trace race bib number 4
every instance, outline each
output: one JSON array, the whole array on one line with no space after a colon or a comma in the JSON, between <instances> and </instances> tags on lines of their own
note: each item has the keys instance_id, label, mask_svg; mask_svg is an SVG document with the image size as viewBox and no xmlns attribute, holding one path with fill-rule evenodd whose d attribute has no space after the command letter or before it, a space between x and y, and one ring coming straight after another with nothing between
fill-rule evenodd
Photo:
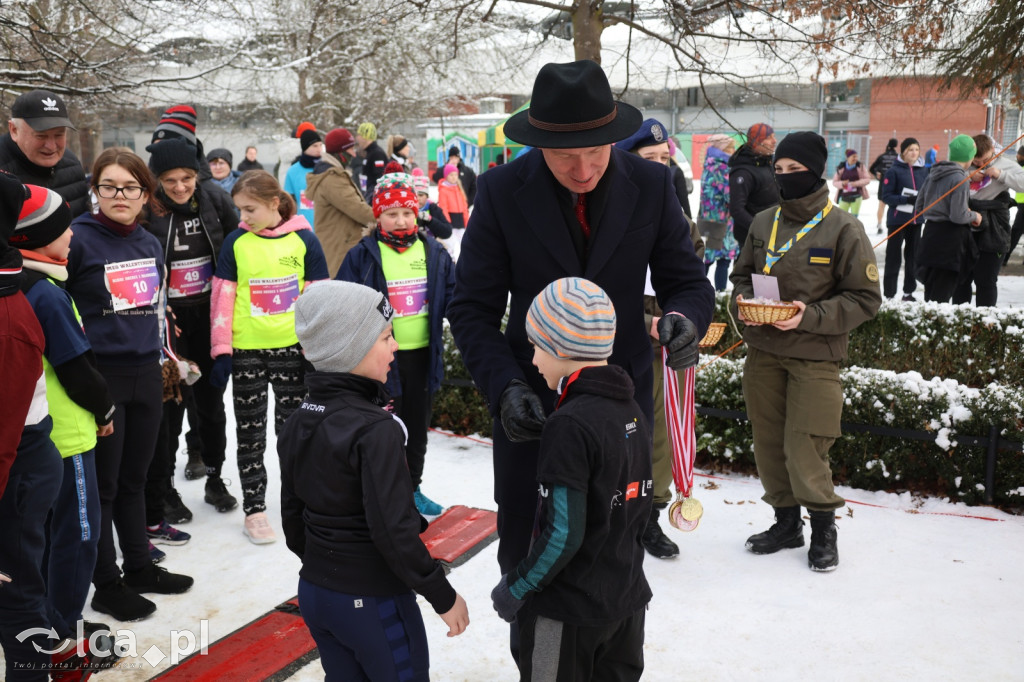
<instances>
[{"instance_id":1,"label":"race bib number 4","mask_svg":"<svg viewBox=\"0 0 1024 682\"><path fill-rule=\"evenodd\" d=\"M405 317L427 312L427 282L426 278L412 278L414 279L396 280L388 281L388 298L395 311L395 317Z\"/></svg>"},{"instance_id":2,"label":"race bib number 4","mask_svg":"<svg viewBox=\"0 0 1024 682\"><path fill-rule=\"evenodd\" d=\"M251 311L252 317L282 314L291 312L300 293L298 277L295 273L284 277L275 278L249 279Z\"/></svg>"},{"instance_id":3,"label":"race bib number 4","mask_svg":"<svg viewBox=\"0 0 1024 682\"><path fill-rule=\"evenodd\" d=\"M159 295L160 277L155 257L114 263L105 264L105 280L107 288L111 295L112 306L115 312L130 309L148 306L155 304Z\"/></svg>"},{"instance_id":4,"label":"race bib number 4","mask_svg":"<svg viewBox=\"0 0 1024 682\"><path fill-rule=\"evenodd\" d=\"M213 274L213 265L211 256L206 256L199 258L181 261L171 263L168 293L168 298L182 298L203 293L210 291Z\"/></svg>"}]
</instances>

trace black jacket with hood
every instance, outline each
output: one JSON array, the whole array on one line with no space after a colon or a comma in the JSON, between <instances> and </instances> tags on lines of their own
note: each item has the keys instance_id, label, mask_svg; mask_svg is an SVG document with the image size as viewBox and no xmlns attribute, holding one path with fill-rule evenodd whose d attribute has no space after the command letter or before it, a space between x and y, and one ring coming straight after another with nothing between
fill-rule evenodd
<instances>
[{"instance_id":1,"label":"black jacket with hood","mask_svg":"<svg viewBox=\"0 0 1024 682\"><path fill-rule=\"evenodd\" d=\"M742 250L754 216L761 211L777 205L780 200L779 193L774 177L772 157L757 154L745 143L729 158L730 213L733 219L735 236Z\"/></svg>"},{"instance_id":2,"label":"black jacket with hood","mask_svg":"<svg viewBox=\"0 0 1024 682\"><path fill-rule=\"evenodd\" d=\"M411 589L424 596L438 614L453 608L456 596L439 563L432 558L418 535L427 527L413 503L413 490L405 457L405 429L400 420L383 408L389 397L382 383L350 373L310 372L305 379L309 394L283 427L277 441L281 464L281 499L282 523L287 545L302 561L300 577L323 588L348 594L382 596L405 593Z\"/></svg>"}]
</instances>

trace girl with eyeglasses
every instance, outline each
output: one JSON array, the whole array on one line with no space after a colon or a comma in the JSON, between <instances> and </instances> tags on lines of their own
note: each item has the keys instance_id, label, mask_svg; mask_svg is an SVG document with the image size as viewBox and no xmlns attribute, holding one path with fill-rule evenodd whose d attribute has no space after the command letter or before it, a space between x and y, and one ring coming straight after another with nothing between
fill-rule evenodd
<instances>
[{"instance_id":1,"label":"girl with eyeglasses","mask_svg":"<svg viewBox=\"0 0 1024 682\"><path fill-rule=\"evenodd\" d=\"M114 434L97 439L96 464L101 512L98 555L93 575L95 590L91 608L125 622L139 620L153 613L156 605L140 593L178 594L187 591L194 584L191 577L171 573L151 562L145 524L144 488L162 414L161 342L159 309L160 289L164 282L164 253L157 239L139 226L139 217L146 205L154 200L156 183L144 161L127 148L109 148L100 154L93 167L91 185L97 200L94 212L81 215L71 223L75 235L69 255L67 288L79 309L86 334L115 403ZM118 566L112 533L115 525L123 558L123 572Z\"/></svg>"}]
</instances>

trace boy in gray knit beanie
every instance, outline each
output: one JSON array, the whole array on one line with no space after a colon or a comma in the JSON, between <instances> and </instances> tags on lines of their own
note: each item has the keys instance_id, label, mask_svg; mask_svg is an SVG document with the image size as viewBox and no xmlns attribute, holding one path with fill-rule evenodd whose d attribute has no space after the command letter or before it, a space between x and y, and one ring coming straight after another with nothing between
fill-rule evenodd
<instances>
[{"instance_id":1,"label":"boy in gray knit beanie","mask_svg":"<svg viewBox=\"0 0 1024 682\"><path fill-rule=\"evenodd\" d=\"M387 297L372 288L350 282L324 281L309 286L296 303L295 314L296 334L306 358L318 372L353 372L365 358L384 331L389 328L393 310ZM385 365L384 376L369 376L385 383L390 357Z\"/></svg>"},{"instance_id":2,"label":"boy in gray knit beanie","mask_svg":"<svg viewBox=\"0 0 1024 682\"><path fill-rule=\"evenodd\" d=\"M414 591L422 596L446 626L449 637L461 634L469 624L468 607L449 582L443 566L432 558L419 536L427 526L416 507L406 451L407 430L399 417L383 408L390 398L385 383L397 345L391 333L392 308L385 294L363 285L341 281L322 281L310 285L296 300L295 333L315 371L304 375L308 394L279 431L277 446L281 464L281 516L287 546L302 560L298 591L299 607L320 652L326 679L428 679L429 655L425 626ZM376 655L394 645L394 613L401 614L403 657Z\"/></svg>"}]
</instances>

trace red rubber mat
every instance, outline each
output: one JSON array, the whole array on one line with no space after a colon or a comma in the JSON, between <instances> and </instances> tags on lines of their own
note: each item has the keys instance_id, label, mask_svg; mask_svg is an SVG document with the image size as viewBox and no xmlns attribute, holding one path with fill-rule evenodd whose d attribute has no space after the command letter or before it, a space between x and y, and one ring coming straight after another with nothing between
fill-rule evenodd
<instances>
[{"instance_id":1,"label":"red rubber mat","mask_svg":"<svg viewBox=\"0 0 1024 682\"><path fill-rule=\"evenodd\" d=\"M270 612L212 644L206 655L195 654L153 679L199 682L212 682L224 680L254 681L286 678L315 656L316 645L298 612L297 598L293 598Z\"/></svg>"},{"instance_id":2,"label":"red rubber mat","mask_svg":"<svg viewBox=\"0 0 1024 682\"><path fill-rule=\"evenodd\" d=\"M496 537L496 512L456 505L450 508L433 521L421 537L431 556L451 566L460 565L486 546Z\"/></svg>"}]
</instances>

